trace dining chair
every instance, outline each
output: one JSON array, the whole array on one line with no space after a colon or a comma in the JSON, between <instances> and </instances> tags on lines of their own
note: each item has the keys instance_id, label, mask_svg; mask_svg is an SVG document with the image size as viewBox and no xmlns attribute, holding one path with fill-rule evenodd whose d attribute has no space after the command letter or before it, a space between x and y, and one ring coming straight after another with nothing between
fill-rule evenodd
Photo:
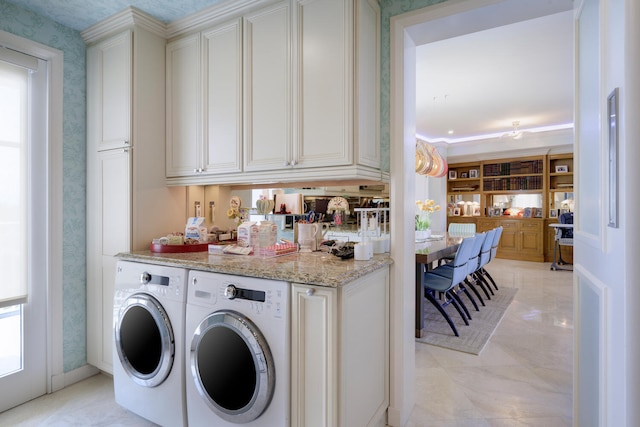
<instances>
[{"instance_id":1,"label":"dining chair","mask_svg":"<svg viewBox=\"0 0 640 427\"><path fill-rule=\"evenodd\" d=\"M446 266L437 267L433 270L423 272L423 277L422 284L425 289L425 297L441 314L447 322L456 336L460 336L452 320L444 308L449 304L453 305L456 310L462 318L466 325L469 325L470 316L459 297L452 289L457 285L463 281L467 274L468 270L467 264L476 239L475 235L463 239L452 262ZM437 273L438 269L444 268L444 267L453 269L451 277L444 276ZM436 291L447 297L444 301L439 301L435 296ZM462 311L466 310L466 316Z\"/></svg>"},{"instance_id":2,"label":"dining chair","mask_svg":"<svg viewBox=\"0 0 640 427\"><path fill-rule=\"evenodd\" d=\"M469 292L469 288L473 292L480 301L481 305L485 306L484 301L475 286L475 280L469 280L471 274L473 274L479 267L481 249L487 237L487 233L483 232L475 235L475 240L467 262L467 274L463 280L457 285L458 291L453 290L458 294L463 293L469 298L476 311L480 311L478 305L473 297ZM452 278L454 270L452 263L448 263L437 269L433 270L433 273L445 276L445 277Z\"/></svg>"},{"instance_id":3,"label":"dining chair","mask_svg":"<svg viewBox=\"0 0 640 427\"><path fill-rule=\"evenodd\" d=\"M476 231L476 223L450 223L447 230L450 235L456 236L460 236L464 237L468 235L473 235Z\"/></svg>"},{"instance_id":4,"label":"dining chair","mask_svg":"<svg viewBox=\"0 0 640 427\"><path fill-rule=\"evenodd\" d=\"M496 257L499 243L502 233L504 227L500 226L495 229L496 230L492 244L491 249L489 263ZM498 288L494 280L488 272L483 266L478 272L478 274L481 274L483 278L486 277L493 285L496 291Z\"/></svg>"},{"instance_id":5,"label":"dining chair","mask_svg":"<svg viewBox=\"0 0 640 427\"><path fill-rule=\"evenodd\" d=\"M491 299L490 294L494 295L490 285L484 278L482 274L483 267L491 260L491 251L494 239L497 229L495 228L486 232L486 236L481 247L479 263L475 271L470 275L474 279L474 283L482 289L487 299Z\"/></svg>"}]
</instances>

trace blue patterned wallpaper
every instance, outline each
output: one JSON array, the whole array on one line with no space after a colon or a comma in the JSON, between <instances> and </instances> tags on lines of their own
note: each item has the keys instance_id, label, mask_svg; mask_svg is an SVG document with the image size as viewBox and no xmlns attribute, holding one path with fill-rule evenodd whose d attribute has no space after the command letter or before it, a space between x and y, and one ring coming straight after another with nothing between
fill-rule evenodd
<instances>
[{"instance_id":1,"label":"blue patterned wallpaper","mask_svg":"<svg viewBox=\"0 0 640 427\"><path fill-rule=\"evenodd\" d=\"M399 15L435 4L444 2L448 0L380 0L381 6L381 79L380 85L381 89L381 95L380 99L381 109L380 115L381 125L380 133L382 165L383 170L390 171L390 149L390 18L394 16Z\"/></svg>"},{"instance_id":2,"label":"blue patterned wallpaper","mask_svg":"<svg viewBox=\"0 0 640 427\"><path fill-rule=\"evenodd\" d=\"M64 52L63 125L63 318L63 361L64 371L68 372L86 364L86 266L85 243L86 165L86 98L85 45L78 31L70 29L49 19L10 4L4 0L0 0L0 29L60 50Z\"/></svg>"}]
</instances>

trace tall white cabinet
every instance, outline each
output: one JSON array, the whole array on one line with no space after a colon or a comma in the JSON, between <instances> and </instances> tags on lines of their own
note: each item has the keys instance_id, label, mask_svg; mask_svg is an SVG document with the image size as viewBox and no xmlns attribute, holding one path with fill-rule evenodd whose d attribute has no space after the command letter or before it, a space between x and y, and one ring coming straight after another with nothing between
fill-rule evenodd
<instances>
[{"instance_id":1,"label":"tall white cabinet","mask_svg":"<svg viewBox=\"0 0 640 427\"><path fill-rule=\"evenodd\" d=\"M82 34L89 46L87 50L87 353L87 362L102 370L112 373L113 309L113 289L115 274L115 256L118 252L145 249L159 232L179 231L185 224L185 188L166 188L164 167L165 117L165 40L155 32L154 21L134 9L129 9L105 22L85 30Z\"/></svg>"},{"instance_id":2,"label":"tall white cabinet","mask_svg":"<svg viewBox=\"0 0 640 427\"><path fill-rule=\"evenodd\" d=\"M285 0L251 8L225 16L217 16L213 28L173 38L167 46L167 130L167 183L172 184L236 184L330 180L382 180L379 140L379 28L380 14L377 0ZM223 43L215 44L223 37L229 38Z\"/></svg>"}]
</instances>

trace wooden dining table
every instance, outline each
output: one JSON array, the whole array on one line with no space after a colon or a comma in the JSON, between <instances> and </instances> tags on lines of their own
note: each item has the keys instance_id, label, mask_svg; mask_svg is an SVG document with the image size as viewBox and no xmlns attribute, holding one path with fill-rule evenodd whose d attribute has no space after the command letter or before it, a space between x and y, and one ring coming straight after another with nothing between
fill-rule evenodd
<instances>
[{"instance_id":1,"label":"wooden dining table","mask_svg":"<svg viewBox=\"0 0 640 427\"><path fill-rule=\"evenodd\" d=\"M415 258L416 265L415 288L416 292L415 305L415 336L419 338L424 337L424 303L423 268L430 270L434 263L438 262L443 258L455 254L464 236L456 235L451 235L445 232L438 234L434 234L428 239L424 241L417 241L415 244Z\"/></svg>"}]
</instances>

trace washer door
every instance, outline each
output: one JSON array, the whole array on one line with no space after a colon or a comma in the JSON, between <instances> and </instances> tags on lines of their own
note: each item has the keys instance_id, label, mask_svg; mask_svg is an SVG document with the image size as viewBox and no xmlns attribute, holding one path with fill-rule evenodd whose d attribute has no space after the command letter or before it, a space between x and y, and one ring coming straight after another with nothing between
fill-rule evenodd
<instances>
[{"instance_id":1,"label":"washer door","mask_svg":"<svg viewBox=\"0 0 640 427\"><path fill-rule=\"evenodd\" d=\"M240 424L249 422L259 417L269 405L273 395L275 384L275 370L272 356L265 338L256 326L244 316L233 311L221 310L211 314L200 323L193 336L190 349L191 372L199 393L216 414L227 421Z\"/></svg>"},{"instance_id":2,"label":"washer door","mask_svg":"<svg viewBox=\"0 0 640 427\"><path fill-rule=\"evenodd\" d=\"M120 361L125 371L134 382L142 386L153 387L160 385L170 373L173 363L175 351L175 344L173 331L167 313L159 302L149 294L139 293L129 296L121 306L115 327L115 344Z\"/></svg>"}]
</instances>

